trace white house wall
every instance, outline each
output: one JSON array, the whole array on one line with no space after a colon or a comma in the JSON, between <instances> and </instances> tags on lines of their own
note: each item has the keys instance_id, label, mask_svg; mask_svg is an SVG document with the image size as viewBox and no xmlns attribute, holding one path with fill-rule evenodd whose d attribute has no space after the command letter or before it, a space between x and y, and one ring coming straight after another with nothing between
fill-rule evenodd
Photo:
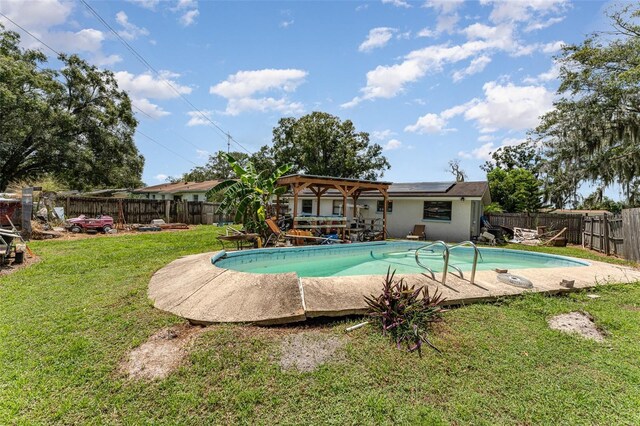
<instances>
[{"instance_id":1,"label":"white house wall","mask_svg":"<svg viewBox=\"0 0 640 426\"><path fill-rule=\"evenodd\" d=\"M454 242L467 240L476 232L472 232L472 225L474 221L471 217L471 200L481 200L480 197L468 197L463 201L458 198L440 198L389 198L393 203L393 211L387 214L387 230L390 238L403 238L411 232L415 224L426 224L426 235L428 240L443 240L449 242ZM452 217L450 221L423 220L423 201L452 201ZM360 212L363 219L382 219L382 212L376 212L378 199L366 199L362 198L358 200L358 206L364 206L368 208L361 208ZM333 212L333 200L342 200L337 198L323 197L320 204L320 216L331 216ZM353 200L348 199L347 220L352 221ZM317 200L314 196L313 200L312 215L316 215L316 206ZM302 198L298 198L298 214L302 213ZM293 213L293 199L289 198L290 213Z\"/></svg>"}]
</instances>

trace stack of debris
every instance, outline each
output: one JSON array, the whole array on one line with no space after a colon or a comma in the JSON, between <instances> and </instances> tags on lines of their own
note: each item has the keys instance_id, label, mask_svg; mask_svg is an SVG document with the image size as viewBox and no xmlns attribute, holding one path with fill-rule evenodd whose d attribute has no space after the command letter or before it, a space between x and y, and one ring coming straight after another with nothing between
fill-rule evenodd
<instances>
[{"instance_id":1,"label":"stack of debris","mask_svg":"<svg viewBox=\"0 0 640 426\"><path fill-rule=\"evenodd\" d=\"M546 227L541 226L536 230L514 227L514 237L508 242L513 243L517 243L527 245L543 245L562 246L566 246L568 240L564 236L567 230L566 227L559 231L546 231Z\"/></svg>"}]
</instances>

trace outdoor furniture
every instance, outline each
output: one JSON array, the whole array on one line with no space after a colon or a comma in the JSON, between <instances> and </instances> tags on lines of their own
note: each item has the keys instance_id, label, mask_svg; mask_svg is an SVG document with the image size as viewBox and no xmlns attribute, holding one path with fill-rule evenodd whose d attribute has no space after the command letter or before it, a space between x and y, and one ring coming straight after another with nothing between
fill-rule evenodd
<instances>
[{"instance_id":1,"label":"outdoor furniture","mask_svg":"<svg viewBox=\"0 0 640 426\"><path fill-rule=\"evenodd\" d=\"M225 241L236 242L236 250L241 250L244 242L251 242L255 244L259 237L259 235L254 233L246 233L235 229L231 227L227 227L227 233L231 232L232 235L218 236L218 240L220 241L223 248L225 248L224 243Z\"/></svg>"},{"instance_id":2,"label":"outdoor furniture","mask_svg":"<svg viewBox=\"0 0 640 426\"><path fill-rule=\"evenodd\" d=\"M286 233L280 229L280 228L273 219L266 219L266 222L272 234L267 239L265 246L272 242L274 246L279 242L283 242L287 239L293 240L297 244L305 240L309 240L317 242L320 244L324 244L341 243L341 240L332 235L319 237L308 235L299 230L291 230L290 233Z\"/></svg>"},{"instance_id":3,"label":"outdoor furniture","mask_svg":"<svg viewBox=\"0 0 640 426\"><path fill-rule=\"evenodd\" d=\"M416 224L410 234L406 236L406 239L411 240L426 240L426 226L423 224Z\"/></svg>"}]
</instances>

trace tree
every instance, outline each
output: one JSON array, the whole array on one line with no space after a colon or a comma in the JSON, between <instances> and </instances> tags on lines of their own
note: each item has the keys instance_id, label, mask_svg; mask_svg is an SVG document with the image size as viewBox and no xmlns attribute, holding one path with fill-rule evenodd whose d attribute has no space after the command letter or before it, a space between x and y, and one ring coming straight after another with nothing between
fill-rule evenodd
<instances>
[{"instance_id":1,"label":"tree","mask_svg":"<svg viewBox=\"0 0 640 426\"><path fill-rule=\"evenodd\" d=\"M236 176L227 158L227 153L223 151L219 151L214 155L210 155L207 163L203 166L198 166L185 173L180 178L170 177L168 180L172 182L177 182L181 181L188 182L201 182L209 180L223 180L235 178ZM238 164L243 165L247 163L249 157L247 154L239 152L231 152L230 154Z\"/></svg>"},{"instance_id":2,"label":"tree","mask_svg":"<svg viewBox=\"0 0 640 426\"><path fill-rule=\"evenodd\" d=\"M496 168L500 168L504 170L511 170L515 168L520 168L529 170L537 176L541 166L542 158L537 147L530 141L510 146L504 146L491 153L492 160L485 162L480 168L488 173Z\"/></svg>"},{"instance_id":3,"label":"tree","mask_svg":"<svg viewBox=\"0 0 640 426\"><path fill-rule=\"evenodd\" d=\"M592 34L581 44L566 46L557 60L560 65L560 86L558 92L561 96L554 104L554 109L543 117L540 125L535 132L536 138L544 144L547 160L543 168L547 198L559 208L572 199L575 205L578 199L577 190L584 182L590 182L603 189L615 183L621 184L630 205L640 204L640 26L636 23L640 13L638 3L630 3L609 15L613 27L612 31Z\"/></svg>"},{"instance_id":4,"label":"tree","mask_svg":"<svg viewBox=\"0 0 640 426\"><path fill-rule=\"evenodd\" d=\"M144 159L137 150L133 138L137 122L132 112L130 99L126 93L118 90L117 83L112 72L97 69L76 56L59 55L63 68L57 71L41 67L46 61L45 55L36 50L24 50L19 47L20 36L15 32L7 31L0 24L0 127L0 192L5 190L10 182L23 179L35 179L48 174L76 190L94 187L134 187L140 185Z\"/></svg>"},{"instance_id":5,"label":"tree","mask_svg":"<svg viewBox=\"0 0 640 426\"><path fill-rule=\"evenodd\" d=\"M234 221L238 223L242 223L247 231L261 234L266 238L266 218L274 215L272 200L274 196L283 194L287 187L276 187L277 180L290 169L289 165L282 166L273 171L266 171L258 172L250 161L243 167L233 156L223 153L234 173L237 178L223 181L206 193L207 199L213 199L217 194L222 192L223 196L218 212L226 214L235 214Z\"/></svg>"},{"instance_id":6,"label":"tree","mask_svg":"<svg viewBox=\"0 0 640 426\"><path fill-rule=\"evenodd\" d=\"M615 214L620 213L625 206L621 202L617 202L613 200L608 197L604 196L601 190L597 190L585 198L578 207L579 209L594 210L606 210L610 212Z\"/></svg>"},{"instance_id":7,"label":"tree","mask_svg":"<svg viewBox=\"0 0 640 426\"><path fill-rule=\"evenodd\" d=\"M276 165L292 163L292 173L304 173L314 175L334 176L344 178L376 179L383 176L384 171L390 167L387 160L382 154L382 147L378 144L370 144L368 132L357 132L353 123L349 120L342 121L337 117L323 112L314 112L298 119L291 117L280 119L277 127L273 128L273 146L269 149Z\"/></svg>"},{"instance_id":8,"label":"tree","mask_svg":"<svg viewBox=\"0 0 640 426\"><path fill-rule=\"evenodd\" d=\"M487 174L487 177L493 202L498 203L504 211L513 213L518 212L536 212L542 207L540 186L540 182L531 171L521 168L516 168L509 170L505 170L501 168L495 168Z\"/></svg>"},{"instance_id":9,"label":"tree","mask_svg":"<svg viewBox=\"0 0 640 426\"><path fill-rule=\"evenodd\" d=\"M449 169L445 170L453 174L456 178L456 182L464 182L467 177L466 173L462 169L460 164L460 160L456 159L452 160L450 160L448 164L449 168Z\"/></svg>"}]
</instances>

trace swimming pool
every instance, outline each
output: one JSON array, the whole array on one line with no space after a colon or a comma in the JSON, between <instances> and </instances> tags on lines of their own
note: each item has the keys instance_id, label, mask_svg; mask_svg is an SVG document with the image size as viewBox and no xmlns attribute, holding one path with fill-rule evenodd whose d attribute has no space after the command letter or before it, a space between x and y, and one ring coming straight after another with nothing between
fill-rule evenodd
<instances>
[{"instance_id":1,"label":"swimming pool","mask_svg":"<svg viewBox=\"0 0 640 426\"><path fill-rule=\"evenodd\" d=\"M424 246L425 242L386 241L381 242L283 248L256 249L226 253L222 252L211 260L217 267L244 272L267 274L294 272L300 277L323 277L386 274L388 268L395 269L397 274L418 274L427 271L416 263L415 250ZM479 248L482 257L478 259L477 270L543 268L588 266L590 263L572 258L546 254L495 248ZM464 271L471 271L474 251L471 247L458 247L450 252L449 264L457 267ZM443 248L432 247L430 251L420 250L419 255L420 262L436 272L443 272Z\"/></svg>"}]
</instances>

